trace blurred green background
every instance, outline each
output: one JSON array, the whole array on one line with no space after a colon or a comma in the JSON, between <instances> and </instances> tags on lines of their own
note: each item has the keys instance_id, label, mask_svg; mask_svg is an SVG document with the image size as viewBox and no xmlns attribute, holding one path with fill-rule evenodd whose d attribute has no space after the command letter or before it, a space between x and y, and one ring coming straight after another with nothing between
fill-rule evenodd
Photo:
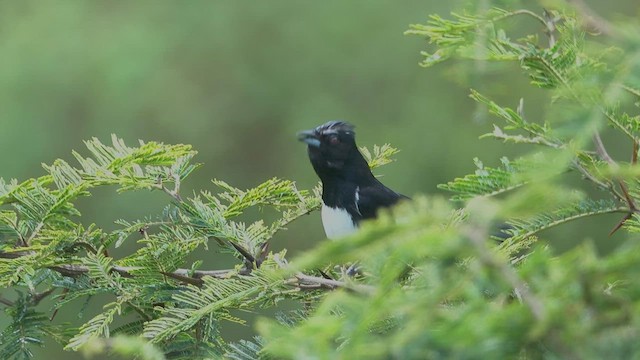
<instances>
[{"instance_id":1,"label":"blurred green background","mask_svg":"<svg viewBox=\"0 0 640 360\"><path fill-rule=\"evenodd\" d=\"M473 158L478 157L488 165L497 165L502 155L515 156L529 150L477 137L491 130L492 119L468 97L470 87L478 89L502 104L513 106L524 96L527 115L533 119L542 117L549 95L527 85L527 79L518 68L483 64L447 64L425 70L417 66L425 40L402 35L410 23L424 23L431 12L445 15L464 4L460 1L411 0L391 1L183 1L0 1L0 177L23 180L43 174L41 163L50 163L57 158L72 160L71 149L83 151L83 140L94 136L108 142L112 132L134 145L138 139L191 144L199 151L197 161L205 164L184 186L184 192L213 187L208 180L218 178L240 187L251 187L273 176L295 180L301 188L310 188L318 182L307 160L304 146L296 141L295 133L332 119L344 119L356 125L358 144L368 146L388 142L402 150L395 163L379 169L387 185L408 195L440 193L436 185L474 171ZM163 193L139 192L116 196L115 189L101 189L79 203L85 225L94 222L105 229L113 229L116 218L135 219L159 213L169 200ZM271 246L275 250L287 247L293 255L324 239L317 213L293 223L289 231L280 233ZM560 241L595 239L603 250L625 235L606 236L618 218L604 218L579 222L558 230ZM638 0L620 0L607 3L590 1L602 15L615 19L617 14L638 15ZM213 249L200 253L206 268L222 268L229 265ZM37 358L80 358L77 354L64 353L55 345L38 354ZM512 8L523 4L536 11L543 9L537 2L499 1ZM55 320L79 322L68 310ZM562 242L554 244L559 250L571 245ZM473 6L489 6L489 1L478 1ZM96 314L88 307L85 320ZM246 336L248 328L238 328L238 333ZM624 153L622 145L611 152ZM534 32L536 25L525 20ZM1 328L7 318L1 315Z\"/></svg>"}]
</instances>

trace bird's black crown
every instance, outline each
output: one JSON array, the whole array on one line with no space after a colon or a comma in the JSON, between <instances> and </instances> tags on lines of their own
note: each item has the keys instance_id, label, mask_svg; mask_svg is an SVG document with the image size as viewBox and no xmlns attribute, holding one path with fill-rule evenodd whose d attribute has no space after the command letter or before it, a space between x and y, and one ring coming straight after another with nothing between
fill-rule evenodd
<instances>
[{"instance_id":1,"label":"bird's black crown","mask_svg":"<svg viewBox=\"0 0 640 360\"><path fill-rule=\"evenodd\" d=\"M319 126L314 129L317 133L321 134L336 133L342 132L345 133L349 133L355 136L354 129L355 127L351 124L347 122L343 121L330 121L326 123Z\"/></svg>"}]
</instances>

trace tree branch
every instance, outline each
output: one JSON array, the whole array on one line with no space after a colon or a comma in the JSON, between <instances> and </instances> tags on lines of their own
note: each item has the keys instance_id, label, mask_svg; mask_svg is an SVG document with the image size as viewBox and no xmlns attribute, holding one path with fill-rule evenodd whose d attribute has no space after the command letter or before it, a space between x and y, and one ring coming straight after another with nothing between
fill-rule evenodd
<instances>
[{"instance_id":1,"label":"tree branch","mask_svg":"<svg viewBox=\"0 0 640 360\"><path fill-rule=\"evenodd\" d=\"M52 294L55 290L55 288L51 288L42 292L33 294L32 299L33 304L36 305L40 303L43 299Z\"/></svg>"},{"instance_id":2,"label":"tree branch","mask_svg":"<svg viewBox=\"0 0 640 360\"><path fill-rule=\"evenodd\" d=\"M164 275L181 282L198 286L202 285L204 276L209 276L220 279L226 279L234 275L246 276L252 272L248 269L196 270L180 268L172 272L160 272ZM375 287L368 285L359 284L312 276L298 272L292 277L300 288L316 288L321 287L329 289L342 288L354 291L366 295L370 295L375 291ZM57 272L64 276L75 278L87 274L89 271L88 266L75 264L58 264L60 265L49 266L46 268ZM135 267L113 266L110 270L119 274L124 277L131 278L135 277L134 271L142 269L142 267ZM0 258L13 259L29 255L29 252L0 252Z\"/></svg>"},{"instance_id":3,"label":"tree branch","mask_svg":"<svg viewBox=\"0 0 640 360\"><path fill-rule=\"evenodd\" d=\"M14 305L14 302L7 299L1 296L0 297L0 303L4 305L9 306L9 307Z\"/></svg>"},{"instance_id":4,"label":"tree branch","mask_svg":"<svg viewBox=\"0 0 640 360\"><path fill-rule=\"evenodd\" d=\"M35 228L27 239L25 239L22 237L21 237L23 244L24 247L28 247L32 241L37 235L43 227L45 224L44 220L37 224L36 228Z\"/></svg>"},{"instance_id":5,"label":"tree branch","mask_svg":"<svg viewBox=\"0 0 640 360\"><path fill-rule=\"evenodd\" d=\"M369 285L359 284L348 282L341 281L319 277L312 276L301 273L296 273L295 278L299 280L299 284L302 288L306 284L317 285L331 289L342 288L350 290L366 295L370 295L374 293L376 289L375 287Z\"/></svg>"}]
</instances>

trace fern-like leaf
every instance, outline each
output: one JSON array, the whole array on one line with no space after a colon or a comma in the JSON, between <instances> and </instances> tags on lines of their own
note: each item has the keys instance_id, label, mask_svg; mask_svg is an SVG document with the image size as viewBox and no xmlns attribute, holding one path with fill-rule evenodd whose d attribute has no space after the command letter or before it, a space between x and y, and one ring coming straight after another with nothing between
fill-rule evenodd
<instances>
[{"instance_id":1,"label":"fern-like leaf","mask_svg":"<svg viewBox=\"0 0 640 360\"><path fill-rule=\"evenodd\" d=\"M67 332L60 327L52 324L47 316L43 313L35 311L29 304L28 297L21 295L19 299L11 306L4 311L11 317L11 323L4 329L0 333L0 359L31 359L34 355L32 351L33 347L43 347L46 339L52 336L56 341L64 342L68 339Z\"/></svg>"},{"instance_id":2,"label":"fern-like leaf","mask_svg":"<svg viewBox=\"0 0 640 360\"><path fill-rule=\"evenodd\" d=\"M230 309L239 308L247 308L264 297L268 297L279 289L283 282L281 278L257 269L249 276L225 279L216 279L205 276L202 288L191 286L186 290L173 296L176 305L156 309L163 313L161 317L146 323L143 335L156 343L162 342L171 338L182 332L191 330L202 319L210 314L215 314L220 319L226 319L232 321L242 321L228 314Z\"/></svg>"},{"instance_id":3,"label":"fern-like leaf","mask_svg":"<svg viewBox=\"0 0 640 360\"><path fill-rule=\"evenodd\" d=\"M451 200L466 200L478 196L494 196L520 187L526 184L528 180L516 177L526 168L524 161L511 161L504 157L501 159L502 167L496 168L485 167L483 163L478 159L473 159L477 168L474 174L468 175L462 178L458 178L446 184L439 185L438 188L449 191L454 193Z\"/></svg>"},{"instance_id":4,"label":"fern-like leaf","mask_svg":"<svg viewBox=\"0 0 640 360\"><path fill-rule=\"evenodd\" d=\"M599 201L587 199L567 207L561 208L549 213L543 213L532 218L524 219L511 219L507 221L507 225L502 231L509 237L499 245L504 250L510 253L514 253L509 249L516 245L520 242L525 241L541 231L581 218L603 214L620 212L623 213L629 211L612 201L604 200Z\"/></svg>"}]
</instances>

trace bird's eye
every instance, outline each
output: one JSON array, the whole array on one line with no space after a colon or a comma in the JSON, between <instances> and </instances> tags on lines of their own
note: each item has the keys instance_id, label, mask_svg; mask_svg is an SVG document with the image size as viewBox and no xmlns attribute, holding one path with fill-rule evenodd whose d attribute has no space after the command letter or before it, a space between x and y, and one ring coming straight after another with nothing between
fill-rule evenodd
<instances>
[{"instance_id":1,"label":"bird's eye","mask_svg":"<svg viewBox=\"0 0 640 360\"><path fill-rule=\"evenodd\" d=\"M333 145L338 144L340 141L338 137L339 136L333 135L329 137L329 143Z\"/></svg>"}]
</instances>

